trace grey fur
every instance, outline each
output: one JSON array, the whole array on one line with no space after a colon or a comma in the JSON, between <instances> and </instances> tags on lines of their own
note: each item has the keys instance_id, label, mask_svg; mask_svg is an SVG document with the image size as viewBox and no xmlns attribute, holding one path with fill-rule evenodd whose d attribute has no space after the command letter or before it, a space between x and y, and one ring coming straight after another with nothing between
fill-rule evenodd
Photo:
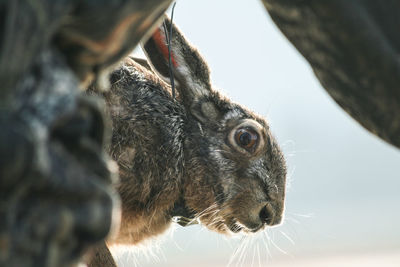
<instances>
[{"instance_id":1,"label":"grey fur","mask_svg":"<svg viewBox=\"0 0 400 267\"><path fill-rule=\"evenodd\" d=\"M166 74L167 58L162 54L159 46L164 44L157 41L154 34L143 46L154 72L137 63L131 58L126 59L111 75L111 89L104 94L113 123L112 141L109 150L111 156L120 166L120 182L117 186L122 201L122 219L121 228L117 238L110 242L134 244L163 232L170 225L174 207L178 203L185 205L185 209L193 213L200 222L210 229L223 233L238 232L255 232L263 229L265 225L275 225L281 222L284 207L286 168L284 157L265 120L243 107L231 101L212 88L209 79L209 69L197 51L189 45L174 25L174 36L172 42L172 55L177 64L174 69L178 94L177 99L173 99L167 77L160 79L157 73ZM238 129L250 129L258 134L257 144L248 150L234 142ZM164 34L162 27L157 32Z\"/></svg>"}]
</instances>

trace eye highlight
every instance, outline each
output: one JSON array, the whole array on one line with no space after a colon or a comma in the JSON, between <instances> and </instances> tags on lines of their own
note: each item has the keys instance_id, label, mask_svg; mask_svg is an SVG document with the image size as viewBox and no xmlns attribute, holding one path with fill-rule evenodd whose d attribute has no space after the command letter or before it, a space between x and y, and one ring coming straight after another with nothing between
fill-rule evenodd
<instances>
[{"instance_id":1,"label":"eye highlight","mask_svg":"<svg viewBox=\"0 0 400 267\"><path fill-rule=\"evenodd\" d=\"M259 136L257 132L250 128L241 128L237 130L236 130L234 138L237 145L247 150L253 150L256 145L259 138Z\"/></svg>"},{"instance_id":2,"label":"eye highlight","mask_svg":"<svg viewBox=\"0 0 400 267\"><path fill-rule=\"evenodd\" d=\"M228 141L231 147L242 155L249 156L256 156L265 146L265 128L261 124L256 121L252 119L245 119L231 123L236 123L236 127L232 127L228 135Z\"/></svg>"}]
</instances>

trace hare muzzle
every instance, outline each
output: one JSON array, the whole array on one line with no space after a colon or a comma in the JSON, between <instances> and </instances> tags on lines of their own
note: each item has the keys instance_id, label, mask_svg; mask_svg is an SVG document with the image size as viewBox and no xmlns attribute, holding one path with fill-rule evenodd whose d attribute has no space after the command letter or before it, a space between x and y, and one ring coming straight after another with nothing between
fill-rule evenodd
<instances>
[{"instance_id":1,"label":"hare muzzle","mask_svg":"<svg viewBox=\"0 0 400 267\"><path fill-rule=\"evenodd\" d=\"M284 207L284 202L283 198L273 200L261 201L255 197L259 194L250 191L243 191L231 200L226 202L220 212L220 220L227 226L224 228L216 229L223 233L228 231L235 233L242 231L246 233L252 233L257 232L263 229L267 226L271 227L272 226L278 225L282 222ZM208 225L210 221L206 221L202 223Z\"/></svg>"}]
</instances>

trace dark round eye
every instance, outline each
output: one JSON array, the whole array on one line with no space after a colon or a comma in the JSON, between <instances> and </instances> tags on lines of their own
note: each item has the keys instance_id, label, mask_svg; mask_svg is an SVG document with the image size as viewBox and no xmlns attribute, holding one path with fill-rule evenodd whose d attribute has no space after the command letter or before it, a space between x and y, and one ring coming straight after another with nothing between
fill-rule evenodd
<instances>
[{"instance_id":1,"label":"dark round eye","mask_svg":"<svg viewBox=\"0 0 400 267\"><path fill-rule=\"evenodd\" d=\"M254 130L246 128L240 128L242 129L238 129L235 134L235 140L236 142L239 146L248 150L253 148L257 143L258 138L259 138L258 134Z\"/></svg>"}]
</instances>

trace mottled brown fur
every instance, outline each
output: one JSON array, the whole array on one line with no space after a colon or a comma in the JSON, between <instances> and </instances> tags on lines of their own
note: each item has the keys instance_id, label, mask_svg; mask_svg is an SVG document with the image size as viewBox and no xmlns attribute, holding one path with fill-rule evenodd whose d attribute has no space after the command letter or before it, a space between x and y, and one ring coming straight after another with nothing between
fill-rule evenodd
<instances>
[{"instance_id":1,"label":"mottled brown fur","mask_svg":"<svg viewBox=\"0 0 400 267\"><path fill-rule=\"evenodd\" d=\"M182 210L194 215L192 219L200 222L210 229L221 233L256 232L268 225L272 226L281 223L284 206L286 169L284 158L265 120L221 95L211 87L208 67L197 51L189 45L174 25L172 43L172 55L177 63L174 72L178 94L176 99L172 99L168 73L168 62L161 52L157 42L150 37L143 47L153 71L128 59L110 75L111 89L104 94L113 123L113 135L109 152L120 168L120 182L117 186L122 205L122 217L120 231L116 239L109 242L128 244L135 244L163 232L169 227L173 215L177 206ZM250 147L245 146L249 140L252 135L256 140ZM166 38L162 26L158 31ZM242 140L239 133L246 132ZM167 29L171 24L166 19Z\"/></svg>"}]
</instances>

